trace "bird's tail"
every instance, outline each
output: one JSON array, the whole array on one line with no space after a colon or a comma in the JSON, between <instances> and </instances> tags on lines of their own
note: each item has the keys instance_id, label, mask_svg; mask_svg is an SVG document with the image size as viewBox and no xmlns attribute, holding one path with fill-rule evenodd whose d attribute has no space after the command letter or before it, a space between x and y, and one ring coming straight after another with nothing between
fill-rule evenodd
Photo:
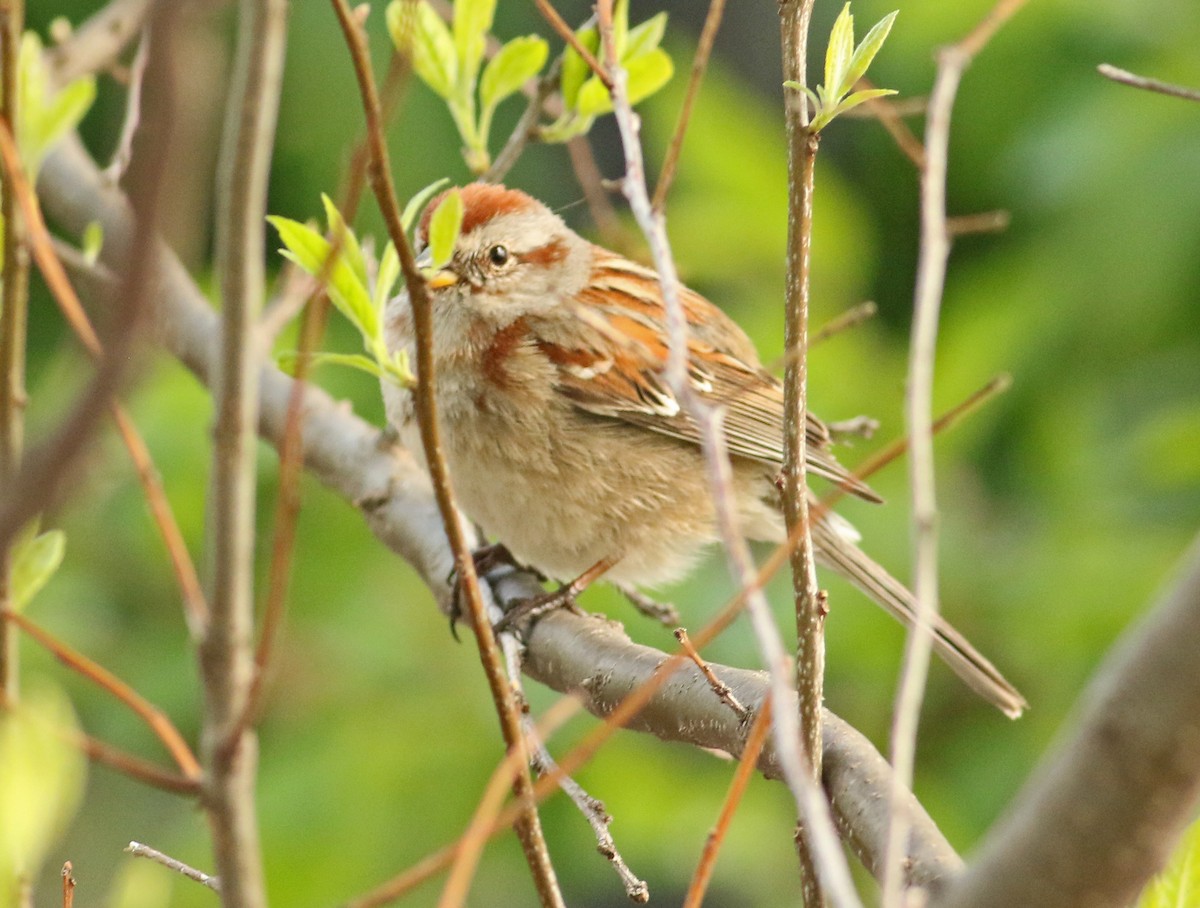
<instances>
[{"instance_id":1,"label":"bird's tail","mask_svg":"<svg viewBox=\"0 0 1200 908\"><path fill-rule=\"evenodd\" d=\"M870 558L826 519L814 521L812 534L817 561L838 572L908 627L915 624L916 602L911 592L885 569ZM970 688L1011 718L1019 717L1027 704L1021 695L982 654L977 651L963 636L939 615L933 622L933 646L936 653Z\"/></svg>"}]
</instances>

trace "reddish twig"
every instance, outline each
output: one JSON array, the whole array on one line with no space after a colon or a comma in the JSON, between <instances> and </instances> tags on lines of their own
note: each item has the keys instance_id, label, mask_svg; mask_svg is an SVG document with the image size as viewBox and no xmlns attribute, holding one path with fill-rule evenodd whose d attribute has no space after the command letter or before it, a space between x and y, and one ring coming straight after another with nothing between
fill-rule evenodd
<instances>
[{"instance_id":1,"label":"reddish twig","mask_svg":"<svg viewBox=\"0 0 1200 908\"><path fill-rule=\"evenodd\" d=\"M611 76L598 60L579 40L575 33L551 4L548 0L534 0L535 5L551 27L582 59L607 88L611 89L612 85Z\"/></svg>"},{"instance_id":2,"label":"reddish twig","mask_svg":"<svg viewBox=\"0 0 1200 908\"><path fill-rule=\"evenodd\" d=\"M684 908L699 908L702 902L714 869L717 855L754 772L770 728L771 702L769 698L763 701L752 725L742 754L717 820L707 836L702 854L685 898Z\"/></svg>"},{"instance_id":3,"label":"reddish twig","mask_svg":"<svg viewBox=\"0 0 1200 908\"><path fill-rule=\"evenodd\" d=\"M674 179L676 168L696 98L707 67L724 11L725 0L711 0L694 57L688 85L677 123L666 153L652 200L652 209L661 213L664 209L667 194Z\"/></svg>"},{"instance_id":4,"label":"reddish twig","mask_svg":"<svg viewBox=\"0 0 1200 908\"><path fill-rule=\"evenodd\" d=\"M135 467L154 520L164 541L183 596L185 611L191 631L197 635L207 619L207 607L197 572L147 446L127 412L119 402L112 400L108 406L122 440ZM91 357L99 363L103 358L104 349L56 253L36 199L20 167L16 149L7 131L0 127L0 151L3 155L6 172L10 174L13 194L19 201L28 228L33 255L52 295L70 326Z\"/></svg>"},{"instance_id":5,"label":"reddish twig","mask_svg":"<svg viewBox=\"0 0 1200 908\"><path fill-rule=\"evenodd\" d=\"M138 715L165 747L185 776L191 780L199 779L202 774L199 763L180 733L165 714L107 669L77 651L17 612L5 609L0 615L0 619L18 626L64 665L108 692Z\"/></svg>"},{"instance_id":6,"label":"reddish twig","mask_svg":"<svg viewBox=\"0 0 1200 908\"><path fill-rule=\"evenodd\" d=\"M369 175L371 185L399 258L410 300L417 343L416 368L418 383L414 397L421 438L436 499L457 571L460 587L471 620L480 655L507 748L522 754L522 769L514 778L514 793L522 808L516 825L528 865L544 906L563 904L531 794L532 782L522 733L520 708L505 674L504 663L479 586L473 559L453 498L450 480L440 442L434 386L431 303L427 286L420 273L403 225L394 189L380 103L364 35L354 19L346 0L331 0L349 50L360 91L371 152Z\"/></svg>"}]
</instances>

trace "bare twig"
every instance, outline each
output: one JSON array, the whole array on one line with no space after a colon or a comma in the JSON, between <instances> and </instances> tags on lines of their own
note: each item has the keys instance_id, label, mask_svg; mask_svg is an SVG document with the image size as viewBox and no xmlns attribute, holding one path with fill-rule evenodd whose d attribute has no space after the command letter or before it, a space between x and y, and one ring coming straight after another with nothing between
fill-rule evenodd
<instances>
[{"instance_id":1,"label":"bare twig","mask_svg":"<svg viewBox=\"0 0 1200 908\"><path fill-rule=\"evenodd\" d=\"M199 883L216 892L221 892L220 878L209 875L190 866L155 849L132 840L124 850L133 856L146 858L160 864L169 869L175 871L192 880Z\"/></svg>"},{"instance_id":2,"label":"bare twig","mask_svg":"<svg viewBox=\"0 0 1200 908\"><path fill-rule=\"evenodd\" d=\"M625 174L620 185L648 242L659 278L665 306L669 344L664 378L682 407L699 426L704 457L709 473L718 530L734 579L745 596L755 637L772 682L772 694L778 703L785 703L792 688L788 676L792 668L755 573L749 549L738 528L737 510L733 501L730 465L719 413L706 406L693 391L688 375L687 352L688 325L678 294L678 279L666 233L664 215L652 209L647 191L639 134L639 123L630 106L626 89L627 75L617 59L612 37L612 0L602 0L597 5L601 44L607 68L613 78L611 97L625 155ZM773 726L787 783L822 856L820 869L841 906L859 904L818 783L801 748L798 717L780 708L772 712Z\"/></svg>"},{"instance_id":3,"label":"bare twig","mask_svg":"<svg viewBox=\"0 0 1200 908\"><path fill-rule=\"evenodd\" d=\"M766 740L770 725L771 702L769 698L763 700L751 729L717 821L707 836L701 857L685 898L684 908L699 908L702 902L714 869L717 855L751 778Z\"/></svg>"},{"instance_id":4,"label":"bare twig","mask_svg":"<svg viewBox=\"0 0 1200 908\"><path fill-rule=\"evenodd\" d=\"M1192 101L1200 102L1200 90L1193 89L1135 74L1107 63L1099 64L1097 69L1100 74L1114 81L1140 89L1159 93Z\"/></svg>"},{"instance_id":5,"label":"bare twig","mask_svg":"<svg viewBox=\"0 0 1200 908\"><path fill-rule=\"evenodd\" d=\"M927 108L927 101L923 99L908 99L909 108L902 105L906 102L885 98L871 98L861 108L849 110L846 114L852 116L856 114L875 117L891 137L899 149L914 164L918 171L923 171L925 166L925 148L902 117L907 112L924 113ZM855 90L869 90L876 87L872 81L864 77L858 80L855 86Z\"/></svg>"},{"instance_id":6,"label":"bare twig","mask_svg":"<svg viewBox=\"0 0 1200 908\"><path fill-rule=\"evenodd\" d=\"M608 247L621 248L627 245L625 231L606 190L603 176L600 172L587 134L570 138L566 145L573 172L584 195L591 221L595 226L603 243Z\"/></svg>"},{"instance_id":7,"label":"bare twig","mask_svg":"<svg viewBox=\"0 0 1200 908\"><path fill-rule=\"evenodd\" d=\"M68 861L63 864L61 871L62 883L62 904L63 908L73 908L74 894L76 886L76 881L73 875L73 867L72 862Z\"/></svg>"},{"instance_id":8,"label":"bare twig","mask_svg":"<svg viewBox=\"0 0 1200 908\"><path fill-rule=\"evenodd\" d=\"M520 707L505 676L503 660L480 588L469 544L453 500L452 488L439 439L432 346L432 320L429 293L404 230L394 189L379 100L364 36L345 0L332 0L351 56L360 91L371 152L369 174L371 185L399 258L410 300L417 343L416 370L418 382L414 398L422 442L443 527L453 555L455 567L507 748L520 754L521 770L514 775L513 791L522 808L516 827L542 905L562 905L562 898L531 794L532 784L521 726Z\"/></svg>"},{"instance_id":9,"label":"bare twig","mask_svg":"<svg viewBox=\"0 0 1200 908\"><path fill-rule=\"evenodd\" d=\"M878 305L872 301L866 301L852 307L831 320L810 335L808 342L808 348L825 341L840 333L854 328L874 317L878 311Z\"/></svg>"},{"instance_id":10,"label":"bare twig","mask_svg":"<svg viewBox=\"0 0 1200 908\"><path fill-rule=\"evenodd\" d=\"M749 717L749 713L745 706L739 702L727 685L718 678L707 663L701 656L691 641L685 628L680 627L674 631L674 635L683 650L702 673L708 681L715 695L731 709L741 720L746 721Z\"/></svg>"},{"instance_id":11,"label":"bare twig","mask_svg":"<svg viewBox=\"0 0 1200 908\"><path fill-rule=\"evenodd\" d=\"M1005 210L996 210L946 218L946 229L951 238L978 233L991 233L1002 232L1007 229L1011 221L1011 213Z\"/></svg>"},{"instance_id":12,"label":"bare twig","mask_svg":"<svg viewBox=\"0 0 1200 908\"><path fill-rule=\"evenodd\" d=\"M254 621L253 567L256 472L256 429L259 404L257 374L263 359L257 331L264 285L264 241L262 225L265 214L268 171L276 124L286 40L287 10L286 0L242 0L239 9L238 39L218 169L217 256L222 302L220 377L215 392L214 463L210 486L211 518L209 525L211 615L198 652L205 696L203 750L207 771L203 799L212 831L215 865L221 877L223 901L228 906L264 906L266 901L254 792L258 746L253 732L243 724L253 678L251 643Z\"/></svg>"},{"instance_id":13,"label":"bare twig","mask_svg":"<svg viewBox=\"0 0 1200 908\"><path fill-rule=\"evenodd\" d=\"M784 378L784 450L782 502L789 538L795 536L798 542L790 556L797 636L796 677L801 735L814 778L821 778L821 716L825 660L824 623L827 610L818 589L805 465L807 461L807 347L815 159L820 135L808 129L809 117L804 91L785 92L785 118L788 152L788 233L785 317L785 349L788 360ZM806 66L811 0L791 0L779 3L784 78L807 86ZM802 823L796 841L803 874L802 885L805 906L812 908L826 904L810 829Z\"/></svg>"},{"instance_id":14,"label":"bare twig","mask_svg":"<svg viewBox=\"0 0 1200 908\"><path fill-rule=\"evenodd\" d=\"M537 80L536 87L528 100L526 107L505 144L485 173L479 177L480 182L500 183L515 164L531 139L536 138L540 115L547 100L559 85L559 65L557 61L550 71Z\"/></svg>"},{"instance_id":15,"label":"bare twig","mask_svg":"<svg viewBox=\"0 0 1200 908\"><path fill-rule=\"evenodd\" d=\"M909 472L912 492L913 592L917 604L915 619L907 637L892 726L892 764L894 769L891 819L882 894L883 908L898 908L902 903L904 857L909 825L901 801L911 784L915 759L917 730L933 643L933 623L938 613L938 514L934 470L932 396L938 324L951 238L946 221L946 186L951 110L963 72L999 26L1021 6L1025 0L1000 0L985 17L961 42L939 52L937 73L930 98L925 137L925 167L922 174L920 248L914 300L914 312L905 404L910 449Z\"/></svg>"},{"instance_id":16,"label":"bare twig","mask_svg":"<svg viewBox=\"0 0 1200 908\"><path fill-rule=\"evenodd\" d=\"M26 221L20 210L14 183L21 178L20 164L6 155L5 175L0 188L0 222L4 229L0 284L0 495L7 498L16 494L24 444L25 378L29 258L26 242ZM0 116L8 133L15 131L19 113L18 70L19 49L24 23L24 5L22 0L1 0L0 10ZM11 701L19 696L19 651L15 629L0 621L0 692ZM12 556L9 539L0 546L0 608L7 608L11 602Z\"/></svg>"},{"instance_id":17,"label":"bare twig","mask_svg":"<svg viewBox=\"0 0 1200 908\"><path fill-rule=\"evenodd\" d=\"M133 711L159 739L185 776L193 780L201 776L200 765L187 744L168 716L105 668L67 645L19 613L6 610L0 616L1 620L19 627L66 666L104 689Z\"/></svg>"},{"instance_id":18,"label":"bare twig","mask_svg":"<svg viewBox=\"0 0 1200 908\"><path fill-rule=\"evenodd\" d=\"M610 75L596 58L579 40L574 32L548 0L534 0L535 5L551 27L580 57L607 88L612 88L612 79Z\"/></svg>"},{"instance_id":19,"label":"bare twig","mask_svg":"<svg viewBox=\"0 0 1200 908\"><path fill-rule=\"evenodd\" d=\"M652 202L652 209L663 213L667 194L674 179L675 172L694 105L712 50L724 11L725 0L710 0L709 7L693 59L689 82L674 133L669 144L659 176Z\"/></svg>"}]
</instances>

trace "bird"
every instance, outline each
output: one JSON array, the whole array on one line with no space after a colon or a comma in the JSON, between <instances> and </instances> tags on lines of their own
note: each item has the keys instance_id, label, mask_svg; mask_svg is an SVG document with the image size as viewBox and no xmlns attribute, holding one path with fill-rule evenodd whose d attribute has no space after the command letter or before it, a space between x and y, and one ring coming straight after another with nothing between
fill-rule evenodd
<instances>
[{"instance_id":1,"label":"bird","mask_svg":"<svg viewBox=\"0 0 1200 908\"><path fill-rule=\"evenodd\" d=\"M435 395L442 445L457 503L466 515L526 566L564 583L602 572L605 580L630 589L653 588L685 576L719 535L697 423L672 390L665 375L669 347L666 310L658 273L580 236L549 208L525 192L495 184L473 183L461 187L462 221L450 260L427 279L431 305ZM778 481L784 458L783 385L761 363L753 344L736 322L703 296L681 284L675 288L688 326L687 379L694 396L723 410L723 432L731 463L731 487L741 530L749 539L780 543L786 539ZM916 604L910 590L858 547L859 535L844 517L816 508L811 531L817 563L837 572L905 624L914 624ZM1026 701L998 670L940 615L933 620L933 649L969 687L1010 717L1020 716ZM807 471L864 500L879 502L879 496L835 459L829 427L810 413L806 421ZM385 413L402 441L424 465L412 391L384 381ZM390 300L383 316L388 350L415 358L414 314L406 291ZM417 250L427 246L430 218L445 193L427 206L417 231Z\"/></svg>"}]
</instances>

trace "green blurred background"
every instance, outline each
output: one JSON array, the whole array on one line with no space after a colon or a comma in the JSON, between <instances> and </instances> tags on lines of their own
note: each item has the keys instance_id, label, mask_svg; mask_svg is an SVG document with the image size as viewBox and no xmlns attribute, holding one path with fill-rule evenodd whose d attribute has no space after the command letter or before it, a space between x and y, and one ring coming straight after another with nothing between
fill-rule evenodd
<instances>
[{"instance_id":1,"label":"green blurred background","mask_svg":"<svg viewBox=\"0 0 1200 908\"><path fill-rule=\"evenodd\" d=\"M1070 718L1072 705L1109 645L1143 610L1200 524L1200 107L1114 85L1094 72L1103 60L1160 78L1200 87L1200 8L1186 2L1033 2L1001 31L967 73L955 108L949 194L952 215L1007 209L1013 218L1007 232L960 239L950 262L937 367L937 409L951 406L999 372L1012 373L1012 390L938 442L944 610L1025 692L1032 709L1015 724L985 706L940 665L933 668L921 733L916 792L957 848L969 853ZM260 815L270 894L275 905L331 905L371 886L460 834L502 749L473 644L456 644L414 573L377 543L348 505L306 479L290 610L261 730ZM672 241L683 277L743 323L769 362L781 352L786 193L776 4L731 4L686 144L668 213ZM902 397L917 241L917 174L876 122L856 118L829 128L817 162L814 325L867 298L879 302L879 318L814 350L810 401L827 420L867 413L881 420L881 441L902 433ZM172 575L124 451L106 434L72 500L46 522L68 531L67 563L31 608L30 615L129 681L195 738L201 698ZM661 905L678 903L723 796L732 766L703 753L624 733L579 776L609 806L618 847ZM194 805L93 767L82 806L39 877L40 904L52 904L61 860L73 860L82 902L126 907L213 904L212 893L120 852L131 838L210 869L205 821ZM295 218L317 216L320 191L333 191L362 121L345 50L327 3L295 2L269 208ZM193 552L201 556L211 408L204 390L172 360L153 355L127 400L151 447ZM884 614L834 578L823 578L830 590L827 703L884 748L903 634ZM720 857L709 905L795 905L792 804L781 786L756 779ZM911 99L930 89L934 47L960 37L991 4L905 3L871 78ZM424 85L413 84L390 137L402 197L438 177L468 180L449 118ZM30 429L35 439L59 417L87 370L39 282L31 312ZM576 812L557 797L545 806L545 822L569 905L624 905L622 892ZM152 758L164 758L140 722L25 643L26 682L65 686L87 731ZM669 8L668 46L678 65L674 81L642 108L652 173L673 127L705 4L634 2L633 21ZM888 505L846 504L871 553L905 577L909 558L905 468L897 464L873 479ZM556 206L583 233L592 230L563 148L532 147L507 180ZM532 905L532 888L511 835L486 850L471 904ZM209 172L179 180L196 195L180 212L187 258L201 284L209 283ZM666 591L696 627L722 604L732 585L716 556L687 583ZM382 419L378 390L367 376L327 369L317 380L372 422ZM107 78L83 134L97 155L109 154L119 120L122 92ZM590 591L583 604L613 613L638 639L667 648L672 640L604 590ZM273 451L261 451L260 569L268 551L277 469ZM531 4L503 1L495 31L502 38L545 29ZM42 34L54 15L78 22L101 4L33 0L28 18ZM754 666L755 644L741 623L708 653L715 660ZM232 17L218 13L213 30L190 38L219 72ZM620 174L620 150L610 121L592 133L604 175ZM219 114L216 84L183 85L201 123ZM838 3L820 2L814 15L814 78ZM379 2L369 18L380 72L388 49ZM855 2L860 34L895 2ZM561 754L594 720L579 718L552 745ZM348 350L356 343L344 325L333 324L327 345ZM522 104L505 105L493 135L503 138ZM379 216L365 204L359 228L381 235ZM415 892L408 904L434 904L437 881ZM582 1L559 4L572 23L588 15ZM771 592L786 631L786 582ZM195 144L201 164L216 140L200 130ZM842 451L853 464L880 441Z\"/></svg>"}]
</instances>

